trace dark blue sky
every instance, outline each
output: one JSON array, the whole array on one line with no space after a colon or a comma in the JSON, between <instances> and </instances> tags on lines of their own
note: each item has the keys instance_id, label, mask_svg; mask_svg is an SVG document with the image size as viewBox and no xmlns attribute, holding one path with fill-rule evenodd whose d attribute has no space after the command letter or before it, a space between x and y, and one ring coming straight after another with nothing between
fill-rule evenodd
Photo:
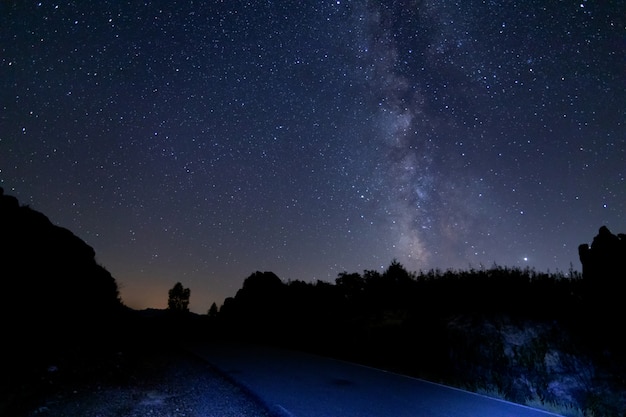
<instances>
[{"instance_id":1,"label":"dark blue sky","mask_svg":"<svg viewBox=\"0 0 626 417\"><path fill-rule=\"evenodd\" d=\"M334 280L338 273L385 268L395 257L411 271L501 265L567 271L571 265L580 270L576 246L590 241L603 224L614 232L626 232L626 9L624 1L497 2L493 1L234 1L159 1L5 1L0 3L0 185L10 194L72 231L96 249L97 259L120 283L123 301L132 307L165 307L168 291L178 280L191 289L191 310L201 312L235 294L244 279L256 270L276 272L282 279Z\"/></svg>"}]
</instances>

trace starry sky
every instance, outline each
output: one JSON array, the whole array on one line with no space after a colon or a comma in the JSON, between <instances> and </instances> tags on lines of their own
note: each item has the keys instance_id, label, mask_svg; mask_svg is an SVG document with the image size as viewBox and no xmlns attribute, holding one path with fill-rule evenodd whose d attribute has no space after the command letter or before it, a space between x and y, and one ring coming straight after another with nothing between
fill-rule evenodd
<instances>
[{"instance_id":1,"label":"starry sky","mask_svg":"<svg viewBox=\"0 0 626 417\"><path fill-rule=\"evenodd\" d=\"M626 2L622 1L498 1L468 0L370 1L366 0L264 1L58 1L0 1L0 186L22 203L46 214L54 224L68 228L95 249L97 261L116 277L124 303L134 308L165 308L168 291L178 280L191 290L190 310L204 314L213 301L219 306L254 271L274 271L282 280L334 281L338 273L385 269L394 258L411 271L489 266L531 267L541 271L581 270L576 246L590 242L604 224L614 233L626 232Z\"/></svg>"}]
</instances>

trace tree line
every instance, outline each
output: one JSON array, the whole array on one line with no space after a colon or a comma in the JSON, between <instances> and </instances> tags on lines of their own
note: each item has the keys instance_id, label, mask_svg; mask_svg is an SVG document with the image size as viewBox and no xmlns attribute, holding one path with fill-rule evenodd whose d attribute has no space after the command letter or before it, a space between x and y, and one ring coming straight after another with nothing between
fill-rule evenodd
<instances>
[{"instance_id":1,"label":"tree line","mask_svg":"<svg viewBox=\"0 0 626 417\"><path fill-rule=\"evenodd\" d=\"M324 281L281 280L275 273L257 271L248 276L234 296L226 298L220 309L213 303L207 313L217 335L234 339L297 346L310 346L370 344L377 333L382 331L407 338L413 333L435 332L455 315L507 315L518 319L555 320L591 341L617 343L620 339L614 329L626 324L626 315L620 303L626 278L626 234L613 235L604 225L591 244L580 244L579 251L583 272L579 273L572 266L568 272L539 272L532 268L497 266L452 270L409 271L395 258L384 271L341 272L333 283ZM179 312L177 299L183 291L186 295L185 312L190 292L178 282L170 292L169 309Z\"/></svg>"}]
</instances>

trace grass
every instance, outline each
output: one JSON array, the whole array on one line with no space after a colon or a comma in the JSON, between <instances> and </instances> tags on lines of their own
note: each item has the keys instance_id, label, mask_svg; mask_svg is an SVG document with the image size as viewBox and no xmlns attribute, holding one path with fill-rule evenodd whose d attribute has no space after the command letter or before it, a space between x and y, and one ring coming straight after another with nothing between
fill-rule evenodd
<instances>
[{"instance_id":1,"label":"grass","mask_svg":"<svg viewBox=\"0 0 626 417\"><path fill-rule=\"evenodd\" d=\"M593 410L586 410L567 404L559 402L543 401L538 398L527 399L524 405L534 408L539 409L567 417L595 417Z\"/></svg>"}]
</instances>

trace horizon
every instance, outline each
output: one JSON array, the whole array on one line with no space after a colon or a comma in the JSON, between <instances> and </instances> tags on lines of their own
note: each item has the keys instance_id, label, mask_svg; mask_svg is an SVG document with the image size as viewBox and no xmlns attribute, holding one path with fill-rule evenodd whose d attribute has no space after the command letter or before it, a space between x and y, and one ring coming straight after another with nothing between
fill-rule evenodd
<instances>
[{"instance_id":1,"label":"horizon","mask_svg":"<svg viewBox=\"0 0 626 417\"><path fill-rule=\"evenodd\" d=\"M418 278L431 272L440 273L450 272L455 273L475 271L488 271L501 268L548 275L550 278L565 279L578 279L570 274L578 274L578 278L582 280L582 269L572 267L566 271L557 270L553 271L548 270L542 271L536 269L530 266L516 266L498 265L494 263L490 266L480 265L477 267L470 266L458 269L453 268L443 269L433 268L426 270L407 270L410 274L414 274ZM157 296L163 299L163 302L159 302L151 305L145 304L141 304L143 301L138 304L131 305L123 298L122 289L120 289L120 296L123 302L126 306L136 310L167 310L167 291ZM223 299L208 302L207 307L203 309L194 308L193 297L194 293L193 288L189 288L191 292L189 307L189 311L196 314L206 315L212 303L215 303L219 310L224 303L225 299L235 297L236 293L241 287L241 286L229 295L225 295ZM350 274L355 273L361 275L367 271L375 271L382 274L389 266L388 264L387 267L374 270L370 268L360 271L342 271ZM318 281L322 281L333 285L337 285L335 279L342 273L340 273L331 280L318 280L312 281L300 280L312 284ZM257 269L241 279L242 284L245 279L258 272L275 272L270 270L261 271ZM285 279L278 274L276 274L285 285L292 281L297 281L297 279ZM189 287L183 282L181 282L184 288ZM393 259L390 264L395 261Z\"/></svg>"}]
</instances>

